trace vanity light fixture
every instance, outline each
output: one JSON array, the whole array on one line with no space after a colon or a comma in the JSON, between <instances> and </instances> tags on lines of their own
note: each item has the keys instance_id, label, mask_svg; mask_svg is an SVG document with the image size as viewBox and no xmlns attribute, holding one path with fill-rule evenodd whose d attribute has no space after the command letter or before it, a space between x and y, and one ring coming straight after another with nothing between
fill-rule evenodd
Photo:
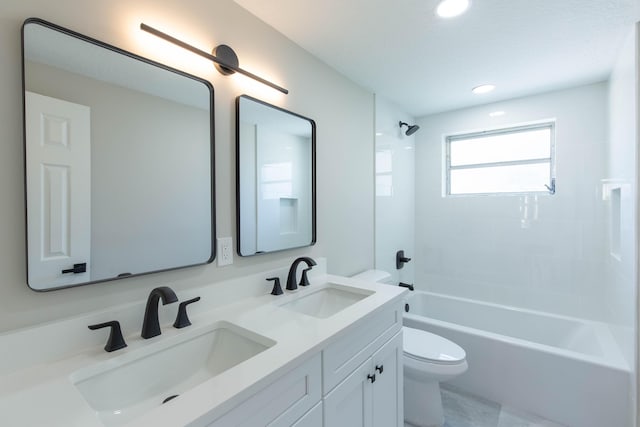
<instances>
[{"instance_id":1,"label":"vanity light fixture","mask_svg":"<svg viewBox=\"0 0 640 427\"><path fill-rule=\"evenodd\" d=\"M490 92L494 90L495 89L495 85L489 84L482 84L484 85L477 86L472 89L473 94L485 94Z\"/></svg>"},{"instance_id":2,"label":"vanity light fixture","mask_svg":"<svg viewBox=\"0 0 640 427\"><path fill-rule=\"evenodd\" d=\"M212 61L219 72L224 75L230 75L237 72L279 91L285 94L289 94L288 90L256 75L239 67L239 61L237 56L231 47L223 44L213 48L212 55L148 25L141 23L140 29L198 55Z\"/></svg>"},{"instance_id":3,"label":"vanity light fixture","mask_svg":"<svg viewBox=\"0 0 640 427\"><path fill-rule=\"evenodd\" d=\"M470 4L470 0L444 0L439 3L436 9L437 15L442 18L450 18L458 16L465 12L469 8Z\"/></svg>"}]
</instances>

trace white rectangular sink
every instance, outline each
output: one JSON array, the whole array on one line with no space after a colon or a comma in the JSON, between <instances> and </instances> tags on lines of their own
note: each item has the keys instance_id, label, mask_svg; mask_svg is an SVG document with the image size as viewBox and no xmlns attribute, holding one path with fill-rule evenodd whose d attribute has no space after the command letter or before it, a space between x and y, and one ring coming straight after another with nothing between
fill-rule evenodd
<instances>
[{"instance_id":1,"label":"white rectangular sink","mask_svg":"<svg viewBox=\"0 0 640 427\"><path fill-rule=\"evenodd\" d=\"M167 399L185 392L197 385L233 367L275 345L274 341L227 322L219 322L200 334L164 345L161 341L148 345L156 350L144 348L134 353L117 356L96 366L92 366L72 374L71 380L105 426L119 426L162 404Z\"/></svg>"},{"instance_id":2,"label":"white rectangular sink","mask_svg":"<svg viewBox=\"0 0 640 427\"><path fill-rule=\"evenodd\" d=\"M374 291L367 290L340 285L330 284L329 286L322 288L300 297L282 305L281 307L307 315L318 318L327 318L345 309L355 303L375 293Z\"/></svg>"}]
</instances>

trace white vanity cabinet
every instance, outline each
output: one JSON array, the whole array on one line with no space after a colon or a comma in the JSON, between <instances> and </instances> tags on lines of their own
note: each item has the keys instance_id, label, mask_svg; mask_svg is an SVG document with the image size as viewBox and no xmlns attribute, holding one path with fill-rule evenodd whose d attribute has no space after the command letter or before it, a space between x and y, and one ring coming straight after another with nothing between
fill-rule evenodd
<instances>
[{"instance_id":1,"label":"white vanity cabinet","mask_svg":"<svg viewBox=\"0 0 640 427\"><path fill-rule=\"evenodd\" d=\"M336 340L332 341L318 353L306 362L288 372L207 426L214 427L403 427L403 423L402 313L401 302L378 310L362 319L354 326L346 328Z\"/></svg>"},{"instance_id":2,"label":"white vanity cabinet","mask_svg":"<svg viewBox=\"0 0 640 427\"><path fill-rule=\"evenodd\" d=\"M86 326L111 318L119 320L125 329L137 324L145 303L130 304L0 335L0 348L12 348L0 365L0 425L64 427L102 427L113 408L120 411L117 422L132 427L162 426L201 427L402 427L402 299L407 291L398 287L321 273L313 274L313 286L277 297L265 292L264 277L287 275L285 267L277 272L260 273L223 283L231 291L220 293L218 284L191 291L179 299L201 296L201 311L192 313L193 327L178 329L163 324L163 336L146 341L135 331L126 337L128 348L112 353L103 352L104 336L89 331ZM53 336L74 337L56 344L46 338ZM164 405L161 399L174 394L181 396ZM177 362L190 368L178 372L173 368ZM152 382L158 387L142 387ZM35 403L41 410L31 411ZM149 372L164 372L151 377ZM321 261L314 269L323 268ZM238 286L246 286L237 294ZM375 383L367 378L375 375Z\"/></svg>"}]
</instances>

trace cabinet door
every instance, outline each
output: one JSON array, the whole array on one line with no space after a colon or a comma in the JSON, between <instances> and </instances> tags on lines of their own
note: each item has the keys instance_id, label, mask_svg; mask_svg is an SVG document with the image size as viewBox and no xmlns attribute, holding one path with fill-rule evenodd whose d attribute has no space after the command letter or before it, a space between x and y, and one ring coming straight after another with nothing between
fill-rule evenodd
<instances>
[{"instance_id":1,"label":"cabinet door","mask_svg":"<svg viewBox=\"0 0 640 427\"><path fill-rule=\"evenodd\" d=\"M325 397L324 404L324 425L327 427L370 427L372 415L371 404L372 384L368 378L368 375L372 374L371 359L359 366L359 367L341 383L337 386Z\"/></svg>"},{"instance_id":2,"label":"cabinet door","mask_svg":"<svg viewBox=\"0 0 640 427\"><path fill-rule=\"evenodd\" d=\"M373 427L401 427L404 425L403 416L403 367L402 360L403 354L402 333L400 332L372 356L372 362L373 370L376 375L376 380L372 387L372 395Z\"/></svg>"}]
</instances>

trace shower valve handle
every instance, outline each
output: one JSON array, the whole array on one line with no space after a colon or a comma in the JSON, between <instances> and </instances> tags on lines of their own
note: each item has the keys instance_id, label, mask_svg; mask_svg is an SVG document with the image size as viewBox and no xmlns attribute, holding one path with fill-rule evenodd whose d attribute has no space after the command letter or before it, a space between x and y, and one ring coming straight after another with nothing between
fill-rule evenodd
<instances>
[{"instance_id":1,"label":"shower valve handle","mask_svg":"<svg viewBox=\"0 0 640 427\"><path fill-rule=\"evenodd\" d=\"M396 268L398 269L402 269L405 263L407 263L412 260L410 259L412 258L405 257L404 250L398 250L396 254Z\"/></svg>"}]
</instances>

